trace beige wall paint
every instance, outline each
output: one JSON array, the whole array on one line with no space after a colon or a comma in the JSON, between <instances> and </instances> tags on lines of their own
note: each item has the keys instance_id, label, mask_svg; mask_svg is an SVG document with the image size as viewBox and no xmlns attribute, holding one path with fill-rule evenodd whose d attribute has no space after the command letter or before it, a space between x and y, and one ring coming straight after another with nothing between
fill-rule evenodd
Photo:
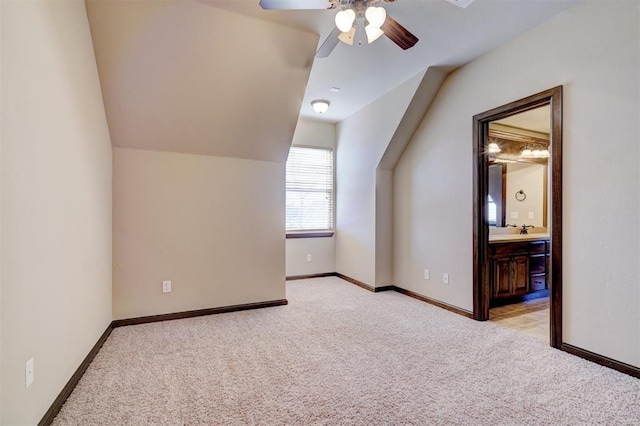
<instances>
[{"instance_id":1,"label":"beige wall paint","mask_svg":"<svg viewBox=\"0 0 640 426\"><path fill-rule=\"evenodd\" d=\"M539 227L543 227L544 221L545 207L545 176L548 170L547 166L539 164L515 163L507 163L506 190L506 222L510 224L516 224L520 226L524 224ZM520 190L524 191L526 197L523 201L516 199L515 194ZM510 216L514 211L518 216L517 220ZM531 211L534 217L533 219L528 218ZM529 232L537 231L534 229Z\"/></svg>"},{"instance_id":2,"label":"beige wall paint","mask_svg":"<svg viewBox=\"0 0 640 426\"><path fill-rule=\"evenodd\" d=\"M2 5L2 69L3 103L1 176L2 288L1 324L2 330L2 409L0 423L5 425L36 424L111 321L111 147L84 2L80 1L4 1ZM33 356L35 382L25 390L25 364Z\"/></svg>"},{"instance_id":3,"label":"beige wall paint","mask_svg":"<svg viewBox=\"0 0 640 426\"><path fill-rule=\"evenodd\" d=\"M327 238L302 238L286 240L286 277L291 276L335 272L335 236ZM336 140L336 128L335 124L303 119L299 119L293 139L292 145L297 145L330 148L335 150ZM311 262L307 262L307 253L311 255Z\"/></svg>"},{"instance_id":4,"label":"beige wall paint","mask_svg":"<svg viewBox=\"0 0 640 426\"><path fill-rule=\"evenodd\" d=\"M114 147L121 147L284 162L296 124L318 41L318 35L224 10L214 6L216 2L190 1L88 0L87 5L107 114Z\"/></svg>"},{"instance_id":5,"label":"beige wall paint","mask_svg":"<svg viewBox=\"0 0 640 426\"><path fill-rule=\"evenodd\" d=\"M565 342L640 367L640 319L638 259L640 254L639 150L640 130L638 125L639 107L639 3L635 1L581 3L458 70L449 76L394 172L394 273L396 285L468 310L472 310L472 116L490 109L558 85L564 85L563 267L564 309L563 335ZM423 268L431 268L432 277L444 272L450 272L450 283L447 287L436 280L424 281ZM616 211L616 225L611 225L611 213ZM606 140L606 156L601 150Z\"/></svg>"},{"instance_id":6,"label":"beige wall paint","mask_svg":"<svg viewBox=\"0 0 640 426\"><path fill-rule=\"evenodd\" d=\"M3 80L2 76L3 72L3 32L3 4L5 3L0 1L0 178L2 175L2 150L4 130L3 129L4 116L3 111L3 92L2 88ZM2 209L1 180L0 182L0 321L2 318L2 292L3 286L2 275L3 277L2 268L2 216L3 218ZM0 322L0 422L1 424L2 420L3 387L2 385L3 381L2 368L3 339L2 326Z\"/></svg>"},{"instance_id":7,"label":"beige wall paint","mask_svg":"<svg viewBox=\"0 0 640 426\"><path fill-rule=\"evenodd\" d=\"M381 97L377 100L337 125L337 173L336 222L337 226L336 241L336 267L338 272L373 286L377 285L376 270L376 170L424 74L421 73Z\"/></svg>"},{"instance_id":8,"label":"beige wall paint","mask_svg":"<svg viewBox=\"0 0 640 426\"><path fill-rule=\"evenodd\" d=\"M118 319L283 299L285 293L284 163L118 148L114 148L113 181L114 212L113 317ZM172 280L173 292L162 294L162 280Z\"/></svg>"}]
</instances>

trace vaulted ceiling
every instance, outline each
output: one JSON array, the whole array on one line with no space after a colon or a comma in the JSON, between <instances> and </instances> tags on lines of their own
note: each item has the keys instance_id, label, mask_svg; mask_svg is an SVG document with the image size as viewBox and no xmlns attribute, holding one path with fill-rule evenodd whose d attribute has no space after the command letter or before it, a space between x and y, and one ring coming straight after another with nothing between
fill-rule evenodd
<instances>
[{"instance_id":1,"label":"vaulted ceiling","mask_svg":"<svg viewBox=\"0 0 640 426\"><path fill-rule=\"evenodd\" d=\"M259 0L171 0L167 1L111 0L86 0L87 10L113 146L275 161L285 161L299 116L333 122L341 121L430 66L450 71L569 7L576 0L478 0L467 9L461 9L442 0L402 0L383 4L391 15L421 39L415 47L405 52L385 38L365 46L338 45L328 58L314 58L315 51L333 28L335 11L267 11L260 9ZM330 110L321 117L310 109L310 100L327 97L332 103ZM340 93L330 92L331 87L340 87Z\"/></svg>"},{"instance_id":2,"label":"vaulted ceiling","mask_svg":"<svg viewBox=\"0 0 640 426\"><path fill-rule=\"evenodd\" d=\"M237 14L194 1L122 1L88 0L87 9L108 121L113 146L284 162L288 153L308 79L318 38L316 34Z\"/></svg>"}]
</instances>

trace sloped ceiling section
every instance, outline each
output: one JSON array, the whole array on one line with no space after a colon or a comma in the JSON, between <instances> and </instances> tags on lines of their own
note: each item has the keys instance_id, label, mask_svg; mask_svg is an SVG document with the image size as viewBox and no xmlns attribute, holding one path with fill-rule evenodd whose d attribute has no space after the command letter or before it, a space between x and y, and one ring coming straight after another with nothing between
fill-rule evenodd
<instances>
[{"instance_id":1,"label":"sloped ceiling section","mask_svg":"<svg viewBox=\"0 0 640 426\"><path fill-rule=\"evenodd\" d=\"M195 1L133 1L87 0L87 9L113 146L284 162L293 136L319 35L244 16Z\"/></svg>"}]
</instances>

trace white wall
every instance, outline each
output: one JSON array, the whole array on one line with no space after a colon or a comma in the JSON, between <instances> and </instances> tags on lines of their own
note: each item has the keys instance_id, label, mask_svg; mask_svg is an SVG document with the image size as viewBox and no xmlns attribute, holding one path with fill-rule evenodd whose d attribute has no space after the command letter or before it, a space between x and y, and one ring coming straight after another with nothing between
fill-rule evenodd
<instances>
[{"instance_id":1,"label":"white wall","mask_svg":"<svg viewBox=\"0 0 640 426\"><path fill-rule=\"evenodd\" d=\"M564 313L563 336L565 342L640 367L640 308L638 262L640 256L639 117L639 3L635 1L581 3L458 70L449 76L395 170L394 177L394 273L396 285L468 310L472 310L472 116L558 85L564 85L563 256ZM437 279L423 280L423 268L431 268L432 277L444 272L450 272L450 285L444 285Z\"/></svg>"},{"instance_id":2,"label":"white wall","mask_svg":"<svg viewBox=\"0 0 640 426\"><path fill-rule=\"evenodd\" d=\"M520 226L524 224L536 226L536 228L543 227L545 210L545 183L548 181L544 178L548 170L547 166L539 164L515 163L507 163L506 190L506 222ZM526 198L523 200L516 199L515 194L521 190L525 192ZM517 219L511 217L514 212L518 215ZM529 218L529 212L533 213L533 219Z\"/></svg>"},{"instance_id":3,"label":"white wall","mask_svg":"<svg viewBox=\"0 0 640 426\"><path fill-rule=\"evenodd\" d=\"M337 176L336 219L337 224L336 243L336 268L338 272L372 286L377 286L376 270L376 170L424 74L420 73L337 125Z\"/></svg>"},{"instance_id":4,"label":"white wall","mask_svg":"<svg viewBox=\"0 0 640 426\"><path fill-rule=\"evenodd\" d=\"M84 1L46 2L42 1L10 2L4 1L2 20L2 69L3 103L1 176L2 232L1 308L2 346L2 406L0 423L8 425L36 424L41 418L111 321L111 147L85 8ZM35 382L25 390L25 362L33 356Z\"/></svg>"},{"instance_id":5,"label":"white wall","mask_svg":"<svg viewBox=\"0 0 640 426\"><path fill-rule=\"evenodd\" d=\"M267 301L285 299L284 163L120 148L114 148L113 177L114 218L113 223L114 262L113 267L113 317L118 319ZM172 280L172 293L162 294L162 280Z\"/></svg>"},{"instance_id":6,"label":"white wall","mask_svg":"<svg viewBox=\"0 0 640 426\"><path fill-rule=\"evenodd\" d=\"M2 88L3 80L2 76L3 70L3 29L3 4L5 3L0 1L0 176L2 176L2 151L4 130L3 129L4 116L3 109L3 92ZM3 286L2 275L3 277L2 268L2 208L1 181L0 183L0 321L2 318L2 292ZM2 371L3 335L2 330L3 328L0 323L0 422L2 422L2 418L3 386Z\"/></svg>"},{"instance_id":7,"label":"white wall","mask_svg":"<svg viewBox=\"0 0 640 426\"><path fill-rule=\"evenodd\" d=\"M335 272L335 234L333 237L311 238L291 238L286 240L286 277L293 276ZM299 119L294 133L292 145L297 145L335 149L336 141L336 124ZM311 254L311 261L307 262L307 254Z\"/></svg>"}]
</instances>

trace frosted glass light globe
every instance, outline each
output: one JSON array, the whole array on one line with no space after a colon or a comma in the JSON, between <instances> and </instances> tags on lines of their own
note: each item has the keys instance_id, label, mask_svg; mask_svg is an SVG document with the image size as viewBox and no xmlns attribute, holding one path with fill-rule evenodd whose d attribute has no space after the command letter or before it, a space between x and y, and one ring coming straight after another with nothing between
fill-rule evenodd
<instances>
[{"instance_id":1,"label":"frosted glass light globe","mask_svg":"<svg viewBox=\"0 0 640 426\"><path fill-rule=\"evenodd\" d=\"M371 6L372 7L368 7L365 13L365 16L370 25L375 28L380 28L384 23L386 19L386 11L384 8Z\"/></svg>"},{"instance_id":2,"label":"frosted glass light globe","mask_svg":"<svg viewBox=\"0 0 640 426\"><path fill-rule=\"evenodd\" d=\"M351 29L356 16L354 11L352 9L348 9L343 11L338 12L335 17L335 23L338 29L342 32L347 32Z\"/></svg>"}]
</instances>

